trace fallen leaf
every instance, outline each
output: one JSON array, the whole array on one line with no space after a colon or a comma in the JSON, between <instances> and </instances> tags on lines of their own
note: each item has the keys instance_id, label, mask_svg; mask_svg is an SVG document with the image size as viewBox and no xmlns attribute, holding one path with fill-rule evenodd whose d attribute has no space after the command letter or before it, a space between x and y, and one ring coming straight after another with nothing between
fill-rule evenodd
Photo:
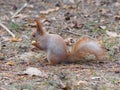
<instances>
[{"instance_id":1,"label":"fallen leaf","mask_svg":"<svg viewBox=\"0 0 120 90\"><path fill-rule=\"evenodd\" d=\"M46 19L46 15L44 14L40 14L40 16L42 19Z\"/></svg>"},{"instance_id":2,"label":"fallen leaf","mask_svg":"<svg viewBox=\"0 0 120 90\"><path fill-rule=\"evenodd\" d=\"M14 18L18 18L23 19L27 17L29 17L25 14L19 14L14 17Z\"/></svg>"},{"instance_id":3,"label":"fallen leaf","mask_svg":"<svg viewBox=\"0 0 120 90\"><path fill-rule=\"evenodd\" d=\"M93 0L87 0L87 3L92 4L93 2Z\"/></svg>"},{"instance_id":4,"label":"fallen leaf","mask_svg":"<svg viewBox=\"0 0 120 90\"><path fill-rule=\"evenodd\" d=\"M63 5L63 9L66 9L70 6L67 5Z\"/></svg>"},{"instance_id":5,"label":"fallen leaf","mask_svg":"<svg viewBox=\"0 0 120 90\"><path fill-rule=\"evenodd\" d=\"M45 11L40 11L40 14L48 14L52 12L53 12L57 11L61 8L57 7L53 9L49 9Z\"/></svg>"},{"instance_id":6,"label":"fallen leaf","mask_svg":"<svg viewBox=\"0 0 120 90\"><path fill-rule=\"evenodd\" d=\"M115 15L114 17L116 21L119 20L120 20L120 15Z\"/></svg>"},{"instance_id":7,"label":"fallen leaf","mask_svg":"<svg viewBox=\"0 0 120 90\"><path fill-rule=\"evenodd\" d=\"M31 57L32 58L34 56L32 52L26 52L20 55L19 56L21 60L24 60L29 61Z\"/></svg>"},{"instance_id":8,"label":"fallen leaf","mask_svg":"<svg viewBox=\"0 0 120 90\"><path fill-rule=\"evenodd\" d=\"M0 87L0 90L8 90L2 87Z\"/></svg>"},{"instance_id":9,"label":"fallen leaf","mask_svg":"<svg viewBox=\"0 0 120 90\"><path fill-rule=\"evenodd\" d=\"M73 22L71 26L74 28L81 29L79 28L83 28L84 24L78 24L77 22Z\"/></svg>"},{"instance_id":10,"label":"fallen leaf","mask_svg":"<svg viewBox=\"0 0 120 90\"><path fill-rule=\"evenodd\" d=\"M106 34L111 37L120 37L120 34L118 34L115 32L106 31Z\"/></svg>"},{"instance_id":11,"label":"fallen leaf","mask_svg":"<svg viewBox=\"0 0 120 90\"><path fill-rule=\"evenodd\" d=\"M16 63L15 62L11 61L10 61L5 64L12 66Z\"/></svg>"},{"instance_id":12,"label":"fallen leaf","mask_svg":"<svg viewBox=\"0 0 120 90\"><path fill-rule=\"evenodd\" d=\"M109 10L104 8L102 8L98 11L103 15L104 15L108 14L106 13L109 12Z\"/></svg>"},{"instance_id":13,"label":"fallen leaf","mask_svg":"<svg viewBox=\"0 0 120 90\"><path fill-rule=\"evenodd\" d=\"M118 46L113 46L114 52L114 54L116 54L120 53L120 47Z\"/></svg>"},{"instance_id":14,"label":"fallen leaf","mask_svg":"<svg viewBox=\"0 0 120 90\"><path fill-rule=\"evenodd\" d=\"M30 4L26 6L28 7L26 8L33 9L34 7L34 5Z\"/></svg>"},{"instance_id":15,"label":"fallen leaf","mask_svg":"<svg viewBox=\"0 0 120 90\"><path fill-rule=\"evenodd\" d=\"M10 41L15 42L19 42L23 39L17 38L11 38Z\"/></svg>"},{"instance_id":16,"label":"fallen leaf","mask_svg":"<svg viewBox=\"0 0 120 90\"><path fill-rule=\"evenodd\" d=\"M23 74L28 74L26 75L34 76L47 77L47 75L42 71L41 71L38 69L34 67L28 67L24 72L23 70Z\"/></svg>"},{"instance_id":17,"label":"fallen leaf","mask_svg":"<svg viewBox=\"0 0 120 90\"><path fill-rule=\"evenodd\" d=\"M120 2L117 2L115 3L114 4L115 7L120 7Z\"/></svg>"},{"instance_id":18,"label":"fallen leaf","mask_svg":"<svg viewBox=\"0 0 120 90\"><path fill-rule=\"evenodd\" d=\"M81 87L88 85L88 82L87 81L83 81L81 80L77 82L77 86L83 86Z\"/></svg>"}]
</instances>

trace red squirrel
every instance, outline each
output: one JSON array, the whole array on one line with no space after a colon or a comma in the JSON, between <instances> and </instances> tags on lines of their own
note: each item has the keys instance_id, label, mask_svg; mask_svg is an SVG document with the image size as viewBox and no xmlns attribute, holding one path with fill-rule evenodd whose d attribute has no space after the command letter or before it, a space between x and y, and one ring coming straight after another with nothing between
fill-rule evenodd
<instances>
[{"instance_id":1,"label":"red squirrel","mask_svg":"<svg viewBox=\"0 0 120 90\"><path fill-rule=\"evenodd\" d=\"M37 28L36 29L33 33L32 36L33 36L35 41L32 42L32 46L33 45L41 50L42 50L46 51L47 55L47 59L49 63L53 65L63 62L75 62L81 60L81 58L83 58L90 54L92 54L96 57L95 58L99 60L104 59L105 54L106 54L104 50L100 44L96 41L90 37L88 36L84 36L77 41L73 47L71 51L68 51L68 48L63 38L60 36L56 34L50 34L43 28L42 24L39 19L37 19L35 20Z\"/></svg>"}]
</instances>

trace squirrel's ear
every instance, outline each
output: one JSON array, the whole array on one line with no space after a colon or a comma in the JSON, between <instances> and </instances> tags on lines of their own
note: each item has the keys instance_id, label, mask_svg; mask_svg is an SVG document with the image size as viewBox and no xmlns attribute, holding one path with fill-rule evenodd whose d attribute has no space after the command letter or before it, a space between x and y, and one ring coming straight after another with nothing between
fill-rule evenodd
<instances>
[{"instance_id":1,"label":"squirrel's ear","mask_svg":"<svg viewBox=\"0 0 120 90\"><path fill-rule=\"evenodd\" d=\"M39 18L37 18L35 19L37 31L40 35L44 35L45 33L45 31L43 27L41 22L40 22Z\"/></svg>"}]
</instances>

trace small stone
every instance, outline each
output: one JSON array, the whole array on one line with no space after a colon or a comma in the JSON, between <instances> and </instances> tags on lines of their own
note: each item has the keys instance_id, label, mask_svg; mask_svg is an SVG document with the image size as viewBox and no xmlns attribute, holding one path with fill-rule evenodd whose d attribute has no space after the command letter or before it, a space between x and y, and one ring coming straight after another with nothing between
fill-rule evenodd
<instances>
[{"instance_id":1,"label":"small stone","mask_svg":"<svg viewBox=\"0 0 120 90\"><path fill-rule=\"evenodd\" d=\"M101 29L105 30L106 28L106 26L100 26Z\"/></svg>"},{"instance_id":2,"label":"small stone","mask_svg":"<svg viewBox=\"0 0 120 90\"><path fill-rule=\"evenodd\" d=\"M92 77L91 79L96 81L100 81L101 77Z\"/></svg>"}]
</instances>

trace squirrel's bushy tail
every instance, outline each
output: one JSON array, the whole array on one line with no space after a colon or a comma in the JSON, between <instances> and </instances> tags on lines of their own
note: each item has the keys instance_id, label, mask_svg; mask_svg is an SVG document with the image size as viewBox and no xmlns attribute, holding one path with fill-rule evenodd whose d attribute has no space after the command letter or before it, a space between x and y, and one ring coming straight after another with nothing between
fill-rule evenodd
<instances>
[{"instance_id":1,"label":"squirrel's bushy tail","mask_svg":"<svg viewBox=\"0 0 120 90\"><path fill-rule=\"evenodd\" d=\"M95 58L95 60L102 60L106 59L106 55L107 56L105 51L102 45L98 42L92 38L88 36L84 36L80 38L75 44L70 52L68 56L68 60L66 61L71 62L77 62L86 58L91 55L93 55Z\"/></svg>"}]
</instances>

